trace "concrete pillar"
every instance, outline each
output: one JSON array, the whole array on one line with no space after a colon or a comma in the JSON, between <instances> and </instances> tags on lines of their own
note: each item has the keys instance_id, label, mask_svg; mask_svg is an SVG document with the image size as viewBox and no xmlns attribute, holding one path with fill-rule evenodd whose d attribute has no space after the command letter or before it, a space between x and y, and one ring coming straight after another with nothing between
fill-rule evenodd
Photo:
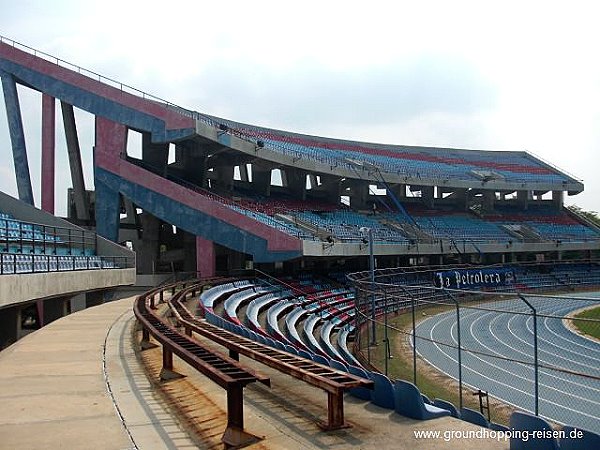
<instances>
[{"instance_id":1,"label":"concrete pillar","mask_svg":"<svg viewBox=\"0 0 600 450\"><path fill-rule=\"evenodd\" d=\"M44 314L43 323L46 325L68 314L68 304L70 299L67 297L59 297L55 298L44 300Z\"/></svg>"},{"instance_id":2,"label":"concrete pillar","mask_svg":"<svg viewBox=\"0 0 600 450\"><path fill-rule=\"evenodd\" d=\"M202 144L192 141L187 141L176 144L175 151L177 165L178 169L183 171L183 175L185 179L198 186L204 187L206 183L207 158L208 153Z\"/></svg>"},{"instance_id":3,"label":"concrete pillar","mask_svg":"<svg viewBox=\"0 0 600 450\"><path fill-rule=\"evenodd\" d=\"M72 184L77 216L78 220L89 220L89 202L86 193L79 142L73 108L73 106L61 101L61 107L68 153Z\"/></svg>"},{"instance_id":4,"label":"concrete pillar","mask_svg":"<svg viewBox=\"0 0 600 450\"><path fill-rule=\"evenodd\" d=\"M12 148L15 172L19 199L31 205L34 205L34 201L30 175L20 107L15 78L10 74L0 70L0 72L7 114L7 118Z\"/></svg>"},{"instance_id":5,"label":"concrete pillar","mask_svg":"<svg viewBox=\"0 0 600 450\"><path fill-rule=\"evenodd\" d=\"M86 308L103 304L104 302L104 292L102 291L94 291L92 292L87 292L85 295L85 302Z\"/></svg>"},{"instance_id":6,"label":"concrete pillar","mask_svg":"<svg viewBox=\"0 0 600 450\"><path fill-rule=\"evenodd\" d=\"M70 310L72 313L75 312L82 310L86 308L86 293L82 293L72 297L70 300Z\"/></svg>"},{"instance_id":7,"label":"concrete pillar","mask_svg":"<svg viewBox=\"0 0 600 450\"><path fill-rule=\"evenodd\" d=\"M297 198L306 199L306 178L307 172L303 170L292 168L285 169L285 173L287 181L287 186L291 194ZM282 175L284 172L282 169Z\"/></svg>"},{"instance_id":8,"label":"concrete pillar","mask_svg":"<svg viewBox=\"0 0 600 450\"><path fill-rule=\"evenodd\" d=\"M55 99L47 94L42 94L42 146L41 169L41 203L42 209L54 215L55 201L55 103Z\"/></svg>"},{"instance_id":9,"label":"concrete pillar","mask_svg":"<svg viewBox=\"0 0 600 450\"><path fill-rule=\"evenodd\" d=\"M350 193L350 204L352 208L359 209L365 209L368 207L367 202L369 199L369 183L362 180L353 180L350 184L351 188Z\"/></svg>"},{"instance_id":10,"label":"concrete pillar","mask_svg":"<svg viewBox=\"0 0 600 450\"><path fill-rule=\"evenodd\" d=\"M126 152L127 136L127 128L123 125L116 123L104 118L97 116L95 126L94 169L100 167L118 173L120 156ZM115 242L118 240L120 209L120 197L118 192L100 180L95 173L95 185L96 205L95 209L96 221L96 231L99 235Z\"/></svg>"},{"instance_id":11,"label":"concrete pillar","mask_svg":"<svg viewBox=\"0 0 600 450\"><path fill-rule=\"evenodd\" d=\"M233 165L226 162L222 162L218 166L214 168L217 175L217 183L224 189L228 190L232 190L233 186L234 176L233 169ZM270 184L270 174L269 176L269 186Z\"/></svg>"},{"instance_id":12,"label":"concrete pillar","mask_svg":"<svg viewBox=\"0 0 600 450\"><path fill-rule=\"evenodd\" d=\"M325 200L335 204L340 204L341 189L340 182L341 178L337 176L333 176L320 174L319 177L322 184L313 188L314 191L319 193L319 197Z\"/></svg>"},{"instance_id":13,"label":"concrete pillar","mask_svg":"<svg viewBox=\"0 0 600 450\"><path fill-rule=\"evenodd\" d=\"M0 350L15 342L19 338L21 331L21 306L14 306L11 307L0 309Z\"/></svg>"},{"instance_id":14,"label":"concrete pillar","mask_svg":"<svg viewBox=\"0 0 600 450\"><path fill-rule=\"evenodd\" d=\"M552 200L553 208L558 211L562 210L564 201L564 192L562 191L552 191Z\"/></svg>"},{"instance_id":15,"label":"concrete pillar","mask_svg":"<svg viewBox=\"0 0 600 450\"><path fill-rule=\"evenodd\" d=\"M528 204L530 196L530 191L517 191L517 201L521 209L526 210L528 209Z\"/></svg>"},{"instance_id":16,"label":"concrete pillar","mask_svg":"<svg viewBox=\"0 0 600 450\"><path fill-rule=\"evenodd\" d=\"M120 218L120 197L119 193L100 180L96 179L95 184L95 209L96 233L101 236L114 242L118 241Z\"/></svg>"},{"instance_id":17,"label":"concrete pillar","mask_svg":"<svg viewBox=\"0 0 600 450\"><path fill-rule=\"evenodd\" d=\"M161 221L155 217L145 212L139 217L142 225L142 239L136 251L137 255L136 259L137 273L144 274L149 274L154 273L155 265L159 258L159 237Z\"/></svg>"},{"instance_id":18,"label":"concrete pillar","mask_svg":"<svg viewBox=\"0 0 600 450\"><path fill-rule=\"evenodd\" d=\"M198 278L206 278L215 276L215 267L216 263L215 256L215 247L214 243L199 236L196 236L196 270Z\"/></svg>"},{"instance_id":19,"label":"concrete pillar","mask_svg":"<svg viewBox=\"0 0 600 450\"><path fill-rule=\"evenodd\" d=\"M482 211L488 213L495 211L494 210L495 198L495 193L492 191L485 191L483 192L483 196Z\"/></svg>"},{"instance_id":20,"label":"concrete pillar","mask_svg":"<svg viewBox=\"0 0 600 450\"><path fill-rule=\"evenodd\" d=\"M142 133L142 160L154 168L162 174L165 174L166 167L168 161L169 147L169 143L153 143L151 140L151 134L147 132Z\"/></svg>"},{"instance_id":21,"label":"concrete pillar","mask_svg":"<svg viewBox=\"0 0 600 450\"><path fill-rule=\"evenodd\" d=\"M422 186L421 190L422 202L430 208L434 208L434 186Z\"/></svg>"},{"instance_id":22,"label":"concrete pillar","mask_svg":"<svg viewBox=\"0 0 600 450\"><path fill-rule=\"evenodd\" d=\"M262 167L257 164L253 164L252 169L253 180L253 184L255 187L255 191L260 194L266 196L270 196L271 180L271 167Z\"/></svg>"}]
</instances>

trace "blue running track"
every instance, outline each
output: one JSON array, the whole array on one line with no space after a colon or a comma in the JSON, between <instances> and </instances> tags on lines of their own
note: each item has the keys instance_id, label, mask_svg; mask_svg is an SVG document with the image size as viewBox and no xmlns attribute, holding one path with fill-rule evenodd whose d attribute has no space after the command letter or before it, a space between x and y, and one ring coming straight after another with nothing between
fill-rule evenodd
<instances>
[{"instance_id":1,"label":"blue running track","mask_svg":"<svg viewBox=\"0 0 600 450\"><path fill-rule=\"evenodd\" d=\"M507 300L493 303L493 308L511 312L499 312L461 308L462 375L464 384L486 391L492 396L530 412L534 411L533 322L532 315L514 314L517 309L523 311L521 300ZM600 433L600 343L582 337L569 330L559 318L538 317L539 390L539 412L541 416L561 424L568 424ZM427 318L417 326L417 353L432 365L453 378L458 379L458 364L456 312L452 311ZM574 299L548 300L539 297L531 301L536 309L546 315L566 316L569 312L594 304L587 301ZM600 292L584 294L586 298L600 298ZM463 349L494 355L489 356L467 352ZM418 338L434 339L437 343ZM552 370L542 366L552 367L559 370ZM452 348L442 344L450 344L456 348ZM529 362L525 365L516 361Z\"/></svg>"}]
</instances>

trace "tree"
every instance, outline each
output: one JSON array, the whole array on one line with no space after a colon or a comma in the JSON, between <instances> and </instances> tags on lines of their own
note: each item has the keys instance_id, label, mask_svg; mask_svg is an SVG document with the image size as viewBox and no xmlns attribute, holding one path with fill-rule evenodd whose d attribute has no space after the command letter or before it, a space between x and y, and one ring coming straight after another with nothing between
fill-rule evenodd
<instances>
[{"instance_id":1,"label":"tree","mask_svg":"<svg viewBox=\"0 0 600 450\"><path fill-rule=\"evenodd\" d=\"M600 217L597 212L593 211L586 211L584 210L580 207L576 205L571 205L567 207L567 208L573 212L584 217L595 224L600 227Z\"/></svg>"}]
</instances>

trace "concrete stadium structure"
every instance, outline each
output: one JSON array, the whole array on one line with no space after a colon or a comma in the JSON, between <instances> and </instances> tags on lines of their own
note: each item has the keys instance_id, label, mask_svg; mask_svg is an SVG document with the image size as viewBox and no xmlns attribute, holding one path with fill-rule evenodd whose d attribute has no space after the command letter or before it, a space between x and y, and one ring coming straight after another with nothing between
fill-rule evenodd
<instances>
[{"instance_id":1,"label":"concrete stadium structure","mask_svg":"<svg viewBox=\"0 0 600 450\"><path fill-rule=\"evenodd\" d=\"M340 376L340 371L370 380L376 394L359 391L356 397L373 402L353 409L360 418L360 408L394 408L395 393L418 394L422 418L449 416L449 411L424 402L416 388L392 382L376 371L365 371L348 348L347 337L355 331L354 294L343 285L345 273L367 267L370 258L380 267L478 263L482 265L570 259L592 262L600 249L600 228L563 206L564 195L578 195L584 188L580 180L526 152L472 150L376 144L310 136L244 124L188 110L0 36L0 73L8 121L19 200L0 194L0 237L1 251L0 319L4 325L1 347L20 337L23 308L36 307L39 327L74 310L73 295L86 293L85 307L109 301L113 288L134 284L136 276L184 272L206 280L220 275L229 277L256 268L254 281L205 281L197 292L208 323L229 333L219 345L235 345L235 339L250 339L266 353L289 352L332 369L332 376ZM41 93L42 139L41 209L35 207L17 85ZM67 220L54 217L57 100L62 113L71 175ZM94 115L95 137L93 156L94 191L87 191L74 108ZM141 158L129 153L128 140L134 132L141 135ZM338 286L320 283L315 274L342 278ZM163 354L163 369L172 369L172 349ZM167 327L155 316L146 326ZM149 318L154 306L138 304ZM373 310L373 318L389 305L383 303ZM414 413L397 407L396 412L407 417ZM390 426L378 422L378 433ZM293 278L272 282L282 274ZM378 446L372 435L367 446ZM148 344L148 329L144 330L144 345ZM135 334L130 323L122 329ZM385 442L394 443L392 431ZM213 311L213 303L223 310Z\"/></svg>"}]
</instances>

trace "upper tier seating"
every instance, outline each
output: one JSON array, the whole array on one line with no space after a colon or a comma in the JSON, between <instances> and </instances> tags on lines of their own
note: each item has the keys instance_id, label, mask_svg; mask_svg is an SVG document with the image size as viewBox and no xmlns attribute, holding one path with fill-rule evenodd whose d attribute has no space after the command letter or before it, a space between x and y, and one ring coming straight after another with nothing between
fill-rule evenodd
<instances>
[{"instance_id":1,"label":"upper tier seating","mask_svg":"<svg viewBox=\"0 0 600 450\"><path fill-rule=\"evenodd\" d=\"M266 147L298 159L310 159L332 167L342 167L348 170L358 171L363 169L365 165L378 167L380 171L413 177L446 180L452 179L478 181L482 181L482 174L487 177L518 183L551 183L558 184L575 181L562 173L549 167L525 152L500 152L385 145L329 139L295 134L243 124L217 118L219 124L226 125L230 132L253 142L260 141Z\"/></svg>"}]
</instances>

